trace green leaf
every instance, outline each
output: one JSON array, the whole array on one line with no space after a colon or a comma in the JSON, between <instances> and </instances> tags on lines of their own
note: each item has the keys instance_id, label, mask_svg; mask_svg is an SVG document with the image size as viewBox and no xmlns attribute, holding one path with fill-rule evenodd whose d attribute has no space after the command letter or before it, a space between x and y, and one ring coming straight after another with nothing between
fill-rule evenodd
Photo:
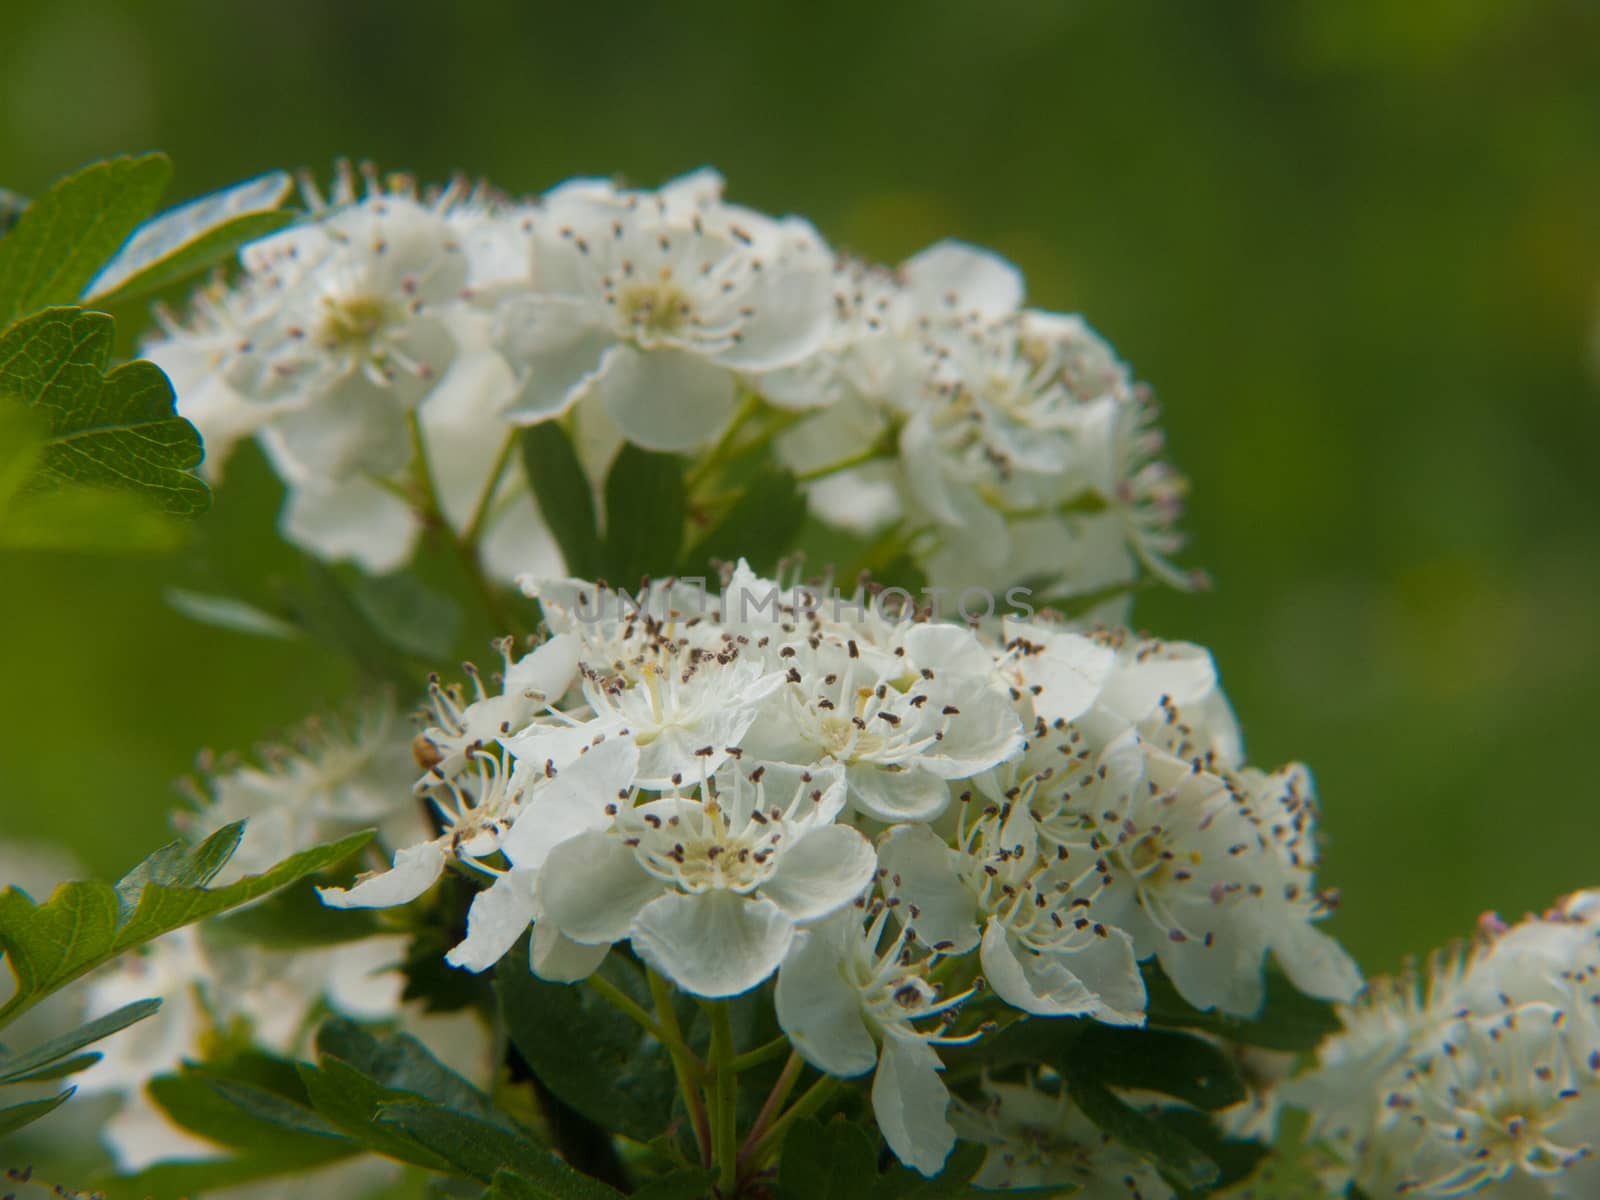
<instances>
[{"instance_id":1,"label":"green leaf","mask_svg":"<svg viewBox=\"0 0 1600 1200\"><path fill-rule=\"evenodd\" d=\"M164 594L169 605L185 616L200 623L241 633L285 640L296 640L302 637L302 631L295 625L238 598L201 593L179 588L168 588Z\"/></svg>"},{"instance_id":2,"label":"green leaf","mask_svg":"<svg viewBox=\"0 0 1600 1200\"><path fill-rule=\"evenodd\" d=\"M670 1122L677 1085L670 1060L660 1044L588 986L548 983L530 974L525 954L511 953L502 959L494 978L501 1013L512 1042L540 1081L570 1107L605 1128L645 1143L662 1132ZM599 973L647 1010L651 1003L647 985L633 966L613 954Z\"/></svg>"},{"instance_id":3,"label":"green leaf","mask_svg":"<svg viewBox=\"0 0 1600 1200\"><path fill-rule=\"evenodd\" d=\"M899 1164L893 1164L878 1180L873 1193L874 1200L993 1200L997 1194L994 1190L977 1188L970 1182L984 1164L987 1150L981 1144L959 1143L937 1177L929 1178ZM1055 1199L1063 1194L1060 1187L1006 1189L1005 1197L1017 1196Z\"/></svg>"},{"instance_id":4,"label":"green leaf","mask_svg":"<svg viewBox=\"0 0 1600 1200\"><path fill-rule=\"evenodd\" d=\"M415 656L435 662L450 658L462 627L463 612L452 598L429 587L411 573L400 572L382 577L361 576L350 589L353 600L375 629L391 644Z\"/></svg>"},{"instance_id":5,"label":"green leaf","mask_svg":"<svg viewBox=\"0 0 1600 1200\"><path fill-rule=\"evenodd\" d=\"M525 475L541 513L561 550L568 571L574 576L592 580L600 571L601 540L590 481L564 428L554 420L525 428L520 437L520 449Z\"/></svg>"},{"instance_id":6,"label":"green leaf","mask_svg":"<svg viewBox=\"0 0 1600 1200\"><path fill-rule=\"evenodd\" d=\"M115 885L120 908L124 915L135 909L145 888L152 884L174 887L203 888L212 881L231 858L243 837L244 821L237 821L218 829L194 848L179 839L158 848L124 875Z\"/></svg>"},{"instance_id":7,"label":"green leaf","mask_svg":"<svg viewBox=\"0 0 1600 1200\"><path fill-rule=\"evenodd\" d=\"M41 1071L61 1062L81 1049L115 1033L156 1012L161 1006L161 999L146 999L129 1004L85 1024L74 1030L51 1039L29 1051L10 1057L0 1056L0 1084L43 1078ZM98 1056L82 1056L89 1058L79 1069L89 1066Z\"/></svg>"},{"instance_id":8,"label":"green leaf","mask_svg":"<svg viewBox=\"0 0 1600 1200\"><path fill-rule=\"evenodd\" d=\"M1219 1176L1211 1188L1216 1189L1228 1187L1249 1177L1270 1153L1268 1146L1256 1141L1227 1137L1206 1114L1189 1109L1174 1108L1162 1111L1156 1118L1164 1125L1173 1130L1201 1151L1219 1167Z\"/></svg>"},{"instance_id":9,"label":"green leaf","mask_svg":"<svg viewBox=\"0 0 1600 1200\"><path fill-rule=\"evenodd\" d=\"M406 1098L421 1098L487 1121L510 1124L509 1118L499 1112L477 1088L433 1057L422 1043L407 1034L392 1034L380 1037L348 1020L337 1018L324 1022L317 1032L316 1047L320 1057L337 1059L385 1088L409 1094Z\"/></svg>"},{"instance_id":10,"label":"green leaf","mask_svg":"<svg viewBox=\"0 0 1600 1200\"><path fill-rule=\"evenodd\" d=\"M686 506L682 463L676 456L647 451L627 442L616 456L605 483L606 528L604 558L598 575L626 590L636 589L645 576L669 574L677 563L684 529Z\"/></svg>"},{"instance_id":11,"label":"green leaf","mask_svg":"<svg viewBox=\"0 0 1600 1200\"><path fill-rule=\"evenodd\" d=\"M1072 1081L1069 1086L1071 1098L1091 1121L1103 1131L1130 1149L1153 1162L1182 1187L1195 1188L1208 1186L1220 1176L1219 1167L1189 1141L1153 1117L1132 1107L1099 1083L1085 1079Z\"/></svg>"},{"instance_id":12,"label":"green leaf","mask_svg":"<svg viewBox=\"0 0 1600 1200\"><path fill-rule=\"evenodd\" d=\"M774 467L764 467L749 481L742 496L686 553L678 574L715 578L715 561L733 562L745 557L758 575L770 575L783 555L792 551L807 515L807 503L792 474Z\"/></svg>"},{"instance_id":13,"label":"green leaf","mask_svg":"<svg viewBox=\"0 0 1600 1200\"><path fill-rule=\"evenodd\" d=\"M711 1195L716 1176L713 1171L691 1167L679 1169L645 1184L632 1193L634 1200L701 1200L705 1197Z\"/></svg>"},{"instance_id":14,"label":"green leaf","mask_svg":"<svg viewBox=\"0 0 1600 1200\"><path fill-rule=\"evenodd\" d=\"M0 188L0 235L7 233L15 226L28 207L29 201L19 194L8 189Z\"/></svg>"},{"instance_id":15,"label":"green leaf","mask_svg":"<svg viewBox=\"0 0 1600 1200\"><path fill-rule=\"evenodd\" d=\"M1137 1029L1094 1024L1075 1041L1067 1060L1067 1073L1072 1081L1085 1078L1110 1086L1159 1092L1204 1110L1216 1111L1247 1099L1247 1089L1231 1057L1216 1045L1193 1035L1153 1029Z\"/></svg>"},{"instance_id":16,"label":"green leaf","mask_svg":"<svg viewBox=\"0 0 1600 1200\"><path fill-rule=\"evenodd\" d=\"M366 676L392 684L409 694L419 690L420 680L413 672L405 654L376 627L354 597L353 590L334 569L305 555L302 559L304 574L303 585L285 596L287 615L313 637L352 660Z\"/></svg>"},{"instance_id":17,"label":"green leaf","mask_svg":"<svg viewBox=\"0 0 1600 1200\"><path fill-rule=\"evenodd\" d=\"M46 902L40 905L15 886L0 892L0 945L17 983L16 991L0 1011L0 1027L54 991L114 957L170 931L259 898L301 878L342 861L371 839L371 830L299 853L264 872L216 889L162 879L195 879L214 871L215 845L227 830L214 835L188 860L174 863L170 847L163 848L124 879L144 873L148 881L135 893L96 880L61 884Z\"/></svg>"},{"instance_id":18,"label":"green leaf","mask_svg":"<svg viewBox=\"0 0 1600 1200\"><path fill-rule=\"evenodd\" d=\"M211 1195L213 1191L259 1181L299 1175L311 1168L328 1164L351 1155L349 1150L326 1149L320 1156L309 1158L297 1153L287 1153L274 1149L259 1149L231 1156L189 1161L171 1161L157 1163L133 1175L116 1177L116 1195L156 1200L183 1200L196 1195Z\"/></svg>"},{"instance_id":19,"label":"green leaf","mask_svg":"<svg viewBox=\"0 0 1600 1200\"><path fill-rule=\"evenodd\" d=\"M268 899L210 922L205 931L208 945L230 945L247 944L278 949L292 949L334 945L362 939L383 932L379 918L372 909L335 909L322 904L313 885L306 884L287 887Z\"/></svg>"},{"instance_id":20,"label":"green leaf","mask_svg":"<svg viewBox=\"0 0 1600 1200\"><path fill-rule=\"evenodd\" d=\"M458 1171L489 1184L506 1169L562 1200L614 1200L621 1193L573 1170L524 1133L496 1125L438 1105L406 1101L381 1105L379 1123L397 1128L424 1147L450 1162Z\"/></svg>"},{"instance_id":21,"label":"green leaf","mask_svg":"<svg viewBox=\"0 0 1600 1200\"><path fill-rule=\"evenodd\" d=\"M375 1123L382 1104L414 1098L411 1093L383 1086L348 1064L334 1057L324 1057L317 1066L301 1063L298 1068L309 1099L316 1112L371 1150L388 1157L439 1171L451 1170L447 1160L425 1149L399 1131Z\"/></svg>"},{"instance_id":22,"label":"green leaf","mask_svg":"<svg viewBox=\"0 0 1600 1200\"><path fill-rule=\"evenodd\" d=\"M191 423L175 414L172 386L158 367L146 361L128 362L107 373L114 327L110 316L74 308L50 308L17 322L0 334L0 391L30 407L43 420L45 439L29 489L75 484L132 489L169 514L192 515L210 507L210 489L190 470L202 460L201 439Z\"/></svg>"},{"instance_id":23,"label":"green leaf","mask_svg":"<svg viewBox=\"0 0 1600 1200\"><path fill-rule=\"evenodd\" d=\"M202 1069L186 1069L177 1074L157 1076L146 1083L146 1092L178 1126L225 1146L246 1150L269 1150L311 1161L353 1153L357 1147L314 1113L268 1090L216 1076ZM307 1120L294 1120L289 1113L299 1107ZM219 1101L219 1094L227 1097L227 1102Z\"/></svg>"},{"instance_id":24,"label":"green leaf","mask_svg":"<svg viewBox=\"0 0 1600 1200\"><path fill-rule=\"evenodd\" d=\"M223 1078L212 1078L205 1081L213 1091L256 1120L291 1132L318 1137L347 1140L335 1126L311 1109L271 1090L235 1080Z\"/></svg>"},{"instance_id":25,"label":"green leaf","mask_svg":"<svg viewBox=\"0 0 1600 1200\"><path fill-rule=\"evenodd\" d=\"M508 1169L497 1171L493 1176L490 1188L484 1194L483 1200L616 1200L621 1194L608 1186L573 1172L558 1179L537 1176L533 1177Z\"/></svg>"},{"instance_id":26,"label":"green leaf","mask_svg":"<svg viewBox=\"0 0 1600 1200\"><path fill-rule=\"evenodd\" d=\"M140 226L111 261L107 263L84 292L85 300L110 305L141 297L223 261L242 245L281 228L293 218L291 213L277 211L292 189L292 178L284 171L274 171L177 206Z\"/></svg>"},{"instance_id":27,"label":"green leaf","mask_svg":"<svg viewBox=\"0 0 1600 1200\"><path fill-rule=\"evenodd\" d=\"M0 1137L6 1136L38 1120L60 1106L74 1094L75 1089L70 1088L53 1097L0 1108Z\"/></svg>"},{"instance_id":28,"label":"green leaf","mask_svg":"<svg viewBox=\"0 0 1600 1200\"><path fill-rule=\"evenodd\" d=\"M60 181L26 209L16 226L0 240L0 328L23 313L76 300L92 278L155 208L171 174L171 163L164 155L154 154L136 158L121 158L95 163Z\"/></svg>"},{"instance_id":29,"label":"green leaf","mask_svg":"<svg viewBox=\"0 0 1600 1200\"><path fill-rule=\"evenodd\" d=\"M877 1152L873 1141L863 1130L848 1122L836 1119L825 1125L814 1120L796 1122L785 1139L779 1168L777 1200L874 1200Z\"/></svg>"},{"instance_id":30,"label":"green leaf","mask_svg":"<svg viewBox=\"0 0 1600 1200\"><path fill-rule=\"evenodd\" d=\"M1148 1025L1196 1029L1216 1034L1233 1041L1281 1051L1298 1052L1315 1049L1326 1037L1342 1028L1332 1004L1299 993L1276 966L1267 971L1265 981L1265 1001L1261 1012L1249 1020L1217 1011L1200 1011L1187 1003L1159 967L1148 964L1144 972L1147 995L1147 1021Z\"/></svg>"}]
</instances>

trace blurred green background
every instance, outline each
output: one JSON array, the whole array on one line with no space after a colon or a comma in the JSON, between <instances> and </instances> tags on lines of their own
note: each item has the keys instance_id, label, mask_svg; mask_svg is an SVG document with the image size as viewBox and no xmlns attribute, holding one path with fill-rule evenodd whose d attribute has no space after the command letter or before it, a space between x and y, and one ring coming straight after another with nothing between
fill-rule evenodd
<instances>
[{"instance_id":1,"label":"blurred green background","mask_svg":"<svg viewBox=\"0 0 1600 1200\"><path fill-rule=\"evenodd\" d=\"M159 147L177 160L173 201L266 169L362 155L436 179L460 168L526 192L576 173L620 173L642 185L712 162L742 203L808 214L836 244L892 262L945 235L995 246L1025 268L1036 305L1084 311L1164 397L1173 454L1194 481L1189 562L1214 574L1213 592L1142 600L1140 625L1214 646L1258 763L1304 758L1320 777L1327 829L1325 879L1346 895L1336 929L1372 971L1467 931L1482 908L1515 914L1599 878L1591 765L1600 710L1600 507L1591 466L1600 432L1595 333L1600 312L1600 8L1586 0L1325 0L911 3L545 5L297 0L257 3L7 0L0 43L0 184L30 195L91 157ZM100 873L123 869L163 837L171 787L199 746L242 747L344 692L345 669L314 648L247 639L188 623L163 606L172 561L32 556L0 558L0 724L10 740L0 790L0 835L63 837ZM271 553L276 489L262 470L235 471L201 534L243 565Z\"/></svg>"}]
</instances>

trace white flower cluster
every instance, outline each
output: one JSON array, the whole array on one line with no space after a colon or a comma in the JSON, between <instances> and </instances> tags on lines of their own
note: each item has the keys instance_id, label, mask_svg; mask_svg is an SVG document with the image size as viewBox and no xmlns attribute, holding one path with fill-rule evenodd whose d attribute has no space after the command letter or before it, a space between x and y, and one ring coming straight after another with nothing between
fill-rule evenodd
<instances>
[{"instance_id":1,"label":"white flower cluster","mask_svg":"<svg viewBox=\"0 0 1600 1200\"><path fill-rule=\"evenodd\" d=\"M1314 800L1302 767L1266 773L1243 764L1237 731L1208 654L1195 646L1012 622L984 633L755 578L743 564L715 599L663 580L636 598L573 580L529 582L553 634L524 658L510 655L500 686L434 690L434 723L417 742L426 769L417 786L436 806L439 835L397 852L392 869L322 894L335 907L403 904L427 891L451 861L485 879L451 963L480 971L496 963L531 925L531 969L546 980L584 979L620 941L685 992L712 998L739 995L776 975L776 1015L796 1049L820 1071L846 1078L877 1071L871 1088L878 1125L901 1160L932 1174L955 1142L937 1047L977 1036L961 1006L982 989L1023 1013L1142 1024L1146 1002L1139 961L1155 957L1191 1004L1252 1015L1261 1005L1263 961L1270 949L1301 991L1347 1001L1361 985L1354 963L1313 924L1327 908L1314 887Z\"/></svg>"},{"instance_id":2,"label":"white flower cluster","mask_svg":"<svg viewBox=\"0 0 1600 1200\"><path fill-rule=\"evenodd\" d=\"M1372 1198L1395 1195L1576 1200L1600 1195L1600 891L1568 895L1551 911L1508 928L1493 917L1484 922L1482 938L1465 953L1436 958L1425 982L1414 976L1375 982L1361 1003L1342 1012L1346 1029L1321 1047L1317 1068L1285 1085L1285 1100L1312 1112L1312 1137L1337 1161L1328 1182L1340 1195L1351 1180Z\"/></svg>"},{"instance_id":3,"label":"white flower cluster","mask_svg":"<svg viewBox=\"0 0 1600 1200\"><path fill-rule=\"evenodd\" d=\"M521 425L563 418L595 480L624 441L652 450L694 454L722 444L756 411L755 432L809 485L814 509L826 519L861 531L896 523L904 543L942 586L1034 579L1065 594L1128 584L1143 566L1180 585L1189 578L1170 565L1183 482L1162 461L1151 399L1104 342L1078 317L1025 309L1021 273L991 252L944 241L892 270L837 256L805 220L777 219L723 201L721 177L703 170L651 191L624 190L602 180L574 179L533 200L513 201L461 184L426 193L406 178L357 177L346 167L329 198L307 184L308 218L244 248L237 279L203 288L183 321L169 314L146 353L174 379L180 411L202 430L213 477L238 439L256 435L290 492L282 523L286 537L316 554L385 573L406 563L420 528L417 444L426 445L428 481L446 520L482 533L486 566L504 580L523 570L560 573L559 557L518 473L505 471L506 437Z\"/></svg>"}]
</instances>

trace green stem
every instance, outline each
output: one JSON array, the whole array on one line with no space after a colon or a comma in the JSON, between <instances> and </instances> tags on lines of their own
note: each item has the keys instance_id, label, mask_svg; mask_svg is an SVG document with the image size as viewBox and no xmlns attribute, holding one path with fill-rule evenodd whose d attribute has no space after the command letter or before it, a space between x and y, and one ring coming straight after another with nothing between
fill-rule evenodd
<instances>
[{"instance_id":1,"label":"green stem","mask_svg":"<svg viewBox=\"0 0 1600 1200\"><path fill-rule=\"evenodd\" d=\"M413 471L422 508L422 515L426 523L440 530L449 543L489 619L500 632L521 632L502 606L492 584L485 574L475 545L465 540L457 534L440 501L420 423L415 412L408 414L408 426L413 454Z\"/></svg>"},{"instance_id":2,"label":"green stem","mask_svg":"<svg viewBox=\"0 0 1600 1200\"><path fill-rule=\"evenodd\" d=\"M803 1071L804 1061L798 1051L792 1051L779 1077L765 1101L740 1151L741 1162L748 1157L786 1101Z\"/></svg>"},{"instance_id":3,"label":"green stem","mask_svg":"<svg viewBox=\"0 0 1600 1200\"><path fill-rule=\"evenodd\" d=\"M752 1165L759 1166L777 1149L793 1124L812 1115L821 1109L837 1089L841 1081L835 1077L824 1075L803 1094L767 1131L750 1151L746 1158Z\"/></svg>"},{"instance_id":4,"label":"green stem","mask_svg":"<svg viewBox=\"0 0 1600 1200\"><path fill-rule=\"evenodd\" d=\"M733 417L710 449L690 467L685 477L685 490L691 492L723 463L736 437L761 408L761 401L753 392L746 395Z\"/></svg>"},{"instance_id":5,"label":"green stem","mask_svg":"<svg viewBox=\"0 0 1600 1200\"><path fill-rule=\"evenodd\" d=\"M827 465L796 473L795 478L797 482L804 483L812 482L826 477L867 463L894 456L895 449L892 443L886 447L883 440L879 439L852 454Z\"/></svg>"},{"instance_id":6,"label":"green stem","mask_svg":"<svg viewBox=\"0 0 1600 1200\"><path fill-rule=\"evenodd\" d=\"M714 1074L715 1108L713 1118L714 1161L718 1171L720 1194L725 1197L734 1197L738 1178L737 1121L737 1076L733 1066L735 1053L730 1004L725 1000L707 1005L711 1021L710 1063Z\"/></svg>"},{"instance_id":7,"label":"green stem","mask_svg":"<svg viewBox=\"0 0 1600 1200\"><path fill-rule=\"evenodd\" d=\"M767 1043L734 1058L733 1065L734 1072L743 1072L781 1055L791 1047L787 1035L780 1035Z\"/></svg>"},{"instance_id":8,"label":"green stem","mask_svg":"<svg viewBox=\"0 0 1600 1200\"><path fill-rule=\"evenodd\" d=\"M662 1043L668 1047L680 1093L686 1105L704 1166L712 1166L712 1141L706 1111L698 1088L705 1069L692 1054L684 1055L673 1046L687 1046L672 1006L672 991L667 981L654 971L646 968L658 1024L670 1036L671 1041Z\"/></svg>"},{"instance_id":9,"label":"green stem","mask_svg":"<svg viewBox=\"0 0 1600 1200\"><path fill-rule=\"evenodd\" d=\"M645 1009L619 988L598 974L593 974L584 981L595 993L638 1024L665 1047L670 1053L684 1056L692 1060L695 1056L691 1048L679 1038L672 1035Z\"/></svg>"},{"instance_id":10,"label":"green stem","mask_svg":"<svg viewBox=\"0 0 1600 1200\"><path fill-rule=\"evenodd\" d=\"M481 540L484 525L491 510L493 500L518 441L520 430L513 428L506 435L494 461L461 539L465 545L475 550Z\"/></svg>"}]
</instances>

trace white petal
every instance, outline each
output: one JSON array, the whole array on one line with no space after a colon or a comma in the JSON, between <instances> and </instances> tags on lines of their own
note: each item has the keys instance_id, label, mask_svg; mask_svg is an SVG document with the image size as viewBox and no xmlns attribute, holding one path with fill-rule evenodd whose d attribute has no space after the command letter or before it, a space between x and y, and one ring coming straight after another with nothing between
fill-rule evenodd
<instances>
[{"instance_id":1,"label":"white petal","mask_svg":"<svg viewBox=\"0 0 1600 1200\"><path fill-rule=\"evenodd\" d=\"M987 318L1005 317L1020 308L1024 297L1023 275L1014 265L994 253L954 240L945 240L927 248L905 262L900 268L915 296L925 304L962 314L976 312Z\"/></svg>"},{"instance_id":2,"label":"white petal","mask_svg":"<svg viewBox=\"0 0 1600 1200\"><path fill-rule=\"evenodd\" d=\"M978 944L977 900L958 875L955 852L926 825L901 825L890 831L879 850L880 864L893 884L892 895L918 911L909 921L925 946L946 945L952 953L965 954Z\"/></svg>"},{"instance_id":3,"label":"white petal","mask_svg":"<svg viewBox=\"0 0 1600 1200\"><path fill-rule=\"evenodd\" d=\"M691 450L712 441L730 418L736 397L735 378L730 371L695 355L672 349L642 351L620 346L595 384L608 412L629 441L649 450L675 452Z\"/></svg>"},{"instance_id":4,"label":"white petal","mask_svg":"<svg viewBox=\"0 0 1600 1200\"><path fill-rule=\"evenodd\" d=\"M392 869L366 877L350 889L333 887L317 888L324 904L334 908L389 907L405 904L426 892L443 872L447 855L440 842L430 842L400 850L395 856Z\"/></svg>"},{"instance_id":5,"label":"white petal","mask_svg":"<svg viewBox=\"0 0 1600 1200\"><path fill-rule=\"evenodd\" d=\"M595 312L581 301L553 296L520 296L504 301L496 314L494 345L518 371L524 382L507 415L518 423L533 423L558 416L579 399L602 370L606 352L616 343Z\"/></svg>"},{"instance_id":6,"label":"white petal","mask_svg":"<svg viewBox=\"0 0 1600 1200\"><path fill-rule=\"evenodd\" d=\"M618 838L598 831L578 835L562 844L561 853L547 860L539 875L539 896L545 920L550 920L573 940L589 944L612 943L626 936L637 915L664 887L640 867L633 851Z\"/></svg>"},{"instance_id":7,"label":"white petal","mask_svg":"<svg viewBox=\"0 0 1600 1200\"><path fill-rule=\"evenodd\" d=\"M1041 956L1015 944L996 919L991 918L984 932L981 960L986 980L1001 999L1012 1006L1039 1016L1090 1016L1109 1024L1142 1024L1145 995L1130 938L1121 930L1109 930L1107 938L1096 938L1082 950L1059 956Z\"/></svg>"},{"instance_id":8,"label":"white petal","mask_svg":"<svg viewBox=\"0 0 1600 1200\"><path fill-rule=\"evenodd\" d=\"M571 635L556 635L510 666L506 674L504 689L507 694L537 693L553 703L561 698L571 686L577 674L581 645L578 639Z\"/></svg>"},{"instance_id":9,"label":"white petal","mask_svg":"<svg viewBox=\"0 0 1600 1200\"><path fill-rule=\"evenodd\" d=\"M446 954L446 961L452 965L479 973L499 962L528 927L536 912L535 877L531 871L511 870L501 876L487 889L475 896L469 909L467 937Z\"/></svg>"},{"instance_id":10,"label":"white petal","mask_svg":"<svg viewBox=\"0 0 1600 1200\"><path fill-rule=\"evenodd\" d=\"M838 929L828 925L799 933L779 972L775 995L777 1019L794 1046L815 1068L838 1077L854 1077L870 1071L876 1060L876 1048L862 1016L859 992L844 976Z\"/></svg>"},{"instance_id":11,"label":"white petal","mask_svg":"<svg viewBox=\"0 0 1600 1200\"><path fill-rule=\"evenodd\" d=\"M1033 701L1035 711L1048 721L1077 719L1094 701L1112 671L1116 658L1115 652L1102 643L1080 635L1007 619L1003 626L1003 636L1008 644L1020 640L1037 649L1018 660L1026 679L1042 689Z\"/></svg>"},{"instance_id":12,"label":"white petal","mask_svg":"<svg viewBox=\"0 0 1600 1200\"><path fill-rule=\"evenodd\" d=\"M831 260L813 231L800 235L816 239L816 247L791 254L759 271L741 297L742 306L754 311L740 326L740 339L717 353L717 362L742 371L765 371L791 365L820 349L831 327L834 281ZM810 229L801 222L784 222L784 233Z\"/></svg>"},{"instance_id":13,"label":"white petal","mask_svg":"<svg viewBox=\"0 0 1600 1200\"><path fill-rule=\"evenodd\" d=\"M761 887L761 894L779 905L797 925L813 922L849 904L871 881L878 863L871 844L855 829L841 825L824 825L804 833L781 854L774 875Z\"/></svg>"},{"instance_id":14,"label":"white petal","mask_svg":"<svg viewBox=\"0 0 1600 1200\"><path fill-rule=\"evenodd\" d=\"M535 785L529 801L501 842L501 849L517 867L535 869L543 865L553 849L584 832L604 830L611 822L605 806L617 803L618 796L632 785L638 762L638 750L629 739L614 737L592 747L558 772L554 778Z\"/></svg>"},{"instance_id":15,"label":"white petal","mask_svg":"<svg viewBox=\"0 0 1600 1200\"><path fill-rule=\"evenodd\" d=\"M939 1074L940 1064L936 1052L921 1039L891 1033L886 1036L872 1090L873 1112L889 1146L901 1162L928 1177L936 1174L944 1166L957 1137L946 1116L950 1095Z\"/></svg>"},{"instance_id":16,"label":"white petal","mask_svg":"<svg viewBox=\"0 0 1600 1200\"><path fill-rule=\"evenodd\" d=\"M1101 704L1131 721L1139 721L1150 715L1164 696L1180 707L1198 703L1219 686L1211 653L1202 647L1185 643L1165 643L1162 653L1140 656L1137 661L1122 660L1108 679L1100 700Z\"/></svg>"},{"instance_id":17,"label":"white petal","mask_svg":"<svg viewBox=\"0 0 1600 1200\"><path fill-rule=\"evenodd\" d=\"M370 574L386 574L407 564L421 528L411 508L403 501L364 477L290 489L279 521L284 538L325 561L352 560Z\"/></svg>"},{"instance_id":18,"label":"white petal","mask_svg":"<svg viewBox=\"0 0 1600 1200\"><path fill-rule=\"evenodd\" d=\"M278 413L263 431L263 444L283 478L293 483L325 483L331 480L345 480L365 474L387 475L405 467L412 454L403 406L389 389L380 387L358 372L345 377L330 394L305 407Z\"/></svg>"},{"instance_id":19,"label":"white petal","mask_svg":"<svg viewBox=\"0 0 1600 1200\"><path fill-rule=\"evenodd\" d=\"M1201 1010L1217 1009L1242 1016L1255 1016L1263 1002L1262 960L1265 950L1258 935L1240 920L1223 920L1214 931L1210 946L1197 936L1175 941L1169 936L1161 938L1156 953L1162 968L1186 1002ZM1188 925L1203 928L1208 913L1196 912Z\"/></svg>"},{"instance_id":20,"label":"white petal","mask_svg":"<svg viewBox=\"0 0 1600 1200\"><path fill-rule=\"evenodd\" d=\"M530 966L535 975L549 982L574 983L586 978L597 970L610 950L610 944L586 945L572 941L551 924L542 922L535 925L530 947Z\"/></svg>"},{"instance_id":21,"label":"white petal","mask_svg":"<svg viewBox=\"0 0 1600 1200\"><path fill-rule=\"evenodd\" d=\"M1361 972L1348 952L1326 933L1306 923L1291 920L1288 928L1273 937L1272 949L1285 972L1298 990L1309 995L1339 1002L1350 1002L1363 985Z\"/></svg>"},{"instance_id":22,"label":"white petal","mask_svg":"<svg viewBox=\"0 0 1600 1200\"><path fill-rule=\"evenodd\" d=\"M947 780L964 779L993 767L1017 754L1023 743L1022 723L1010 699L996 688L983 688L976 691L965 689L959 707L961 713L946 726L944 738L928 749L919 760L920 766Z\"/></svg>"},{"instance_id":23,"label":"white petal","mask_svg":"<svg viewBox=\"0 0 1600 1200\"><path fill-rule=\"evenodd\" d=\"M773 973L786 954L794 936L794 923L777 905L768 900L745 898L726 891L689 895L670 893L653 901L640 912L632 931L632 947L657 970L691 994L714 998L738 995L756 986Z\"/></svg>"},{"instance_id":24,"label":"white petal","mask_svg":"<svg viewBox=\"0 0 1600 1200\"><path fill-rule=\"evenodd\" d=\"M888 823L928 821L936 817L949 806L951 790L943 779L920 766L897 770L883 769L867 764L848 768L847 777L850 798L858 808L874 818Z\"/></svg>"},{"instance_id":25,"label":"white petal","mask_svg":"<svg viewBox=\"0 0 1600 1200\"><path fill-rule=\"evenodd\" d=\"M994 670L994 658L971 630L950 622L928 622L917 625L905 635L904 642L907 652L917 666L932 668L942 674L946 672L983 678L988 677Z\"/></svg>"}]
</instances>

